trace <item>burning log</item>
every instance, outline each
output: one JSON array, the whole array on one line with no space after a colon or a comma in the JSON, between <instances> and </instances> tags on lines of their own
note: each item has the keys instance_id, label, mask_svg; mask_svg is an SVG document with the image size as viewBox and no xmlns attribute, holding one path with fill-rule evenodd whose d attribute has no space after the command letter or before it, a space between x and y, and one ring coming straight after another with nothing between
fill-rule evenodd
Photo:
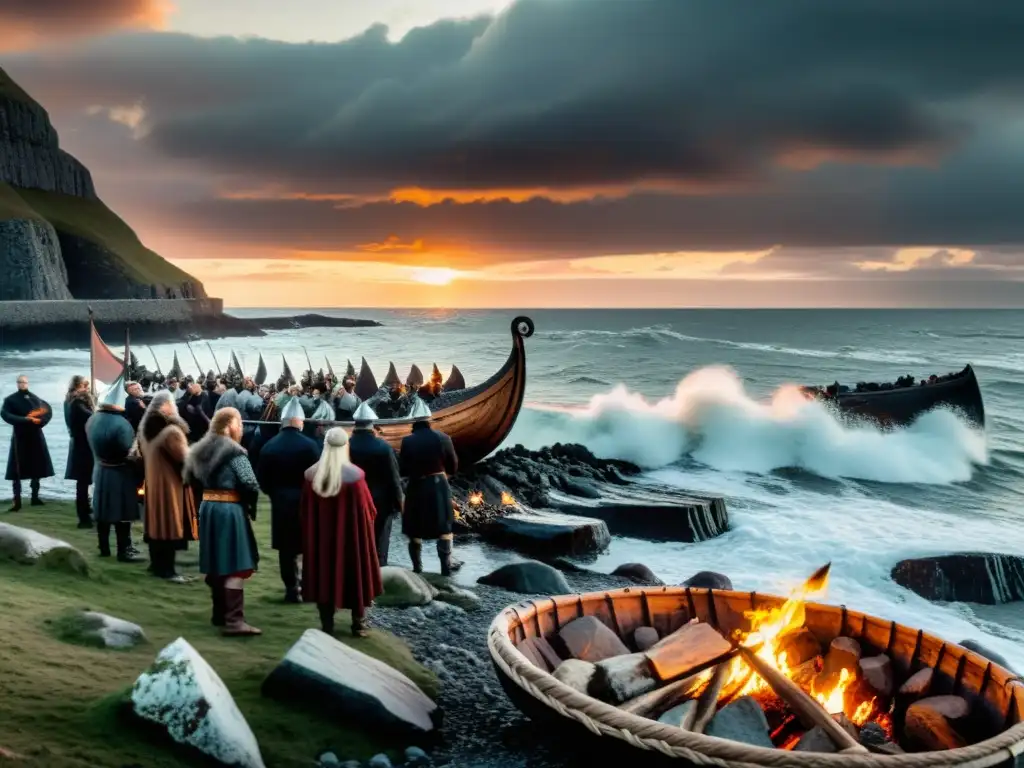
<instances>
[{"instance_id":1,"label":"burning log","mask_svg":"<svg viewBox=\"0 0 1024 768\"><path fill-rule=\"evenodd\" d=\"M643 717L654 719L651 715L657 715L675 706L681 702L695 695L707 685L712 673L709 669L701 673L677 680L662 687L639 696L620 705L623 711Z\"/></svg>"},{"instance_id":2,"label":"burning log","mask_svg":"<svg viewBox=\"0 0 1024 768\"><path fill-rule=\"evenodd\" d=\"M689 729L696 733L703 733L705 729L717 712L717 706L723 687L731 677L730 663L720 663L715 667L710 682L699 698L693 721Z\"/></svg>"},{"instance_id":3,"label":"burning log","mask_svg":"<svg viewBox=\"0 0 1024 768\"><path fill-rule=\"evenodd\" d=\"M660 681L668 681L697 673L729 658L735 654L734 646L709 624L691 622L667 636L649 649L646 654L655 674Z\"/></svg>"},{"instance_id":4,"label":"burning log","mask_svg":"<svg viewBox=\"0 0 1024 768\"><path fill-rule=\"evenodd\" d=\"M763 678L779 697L785 701L807 728L819 726L827 733L836 745L843 751L867 753L867 749L861 745L841 726L810 696L781 672L746 646L740 645L739 650L744 660Z\"/></svg>"}]
</instances>

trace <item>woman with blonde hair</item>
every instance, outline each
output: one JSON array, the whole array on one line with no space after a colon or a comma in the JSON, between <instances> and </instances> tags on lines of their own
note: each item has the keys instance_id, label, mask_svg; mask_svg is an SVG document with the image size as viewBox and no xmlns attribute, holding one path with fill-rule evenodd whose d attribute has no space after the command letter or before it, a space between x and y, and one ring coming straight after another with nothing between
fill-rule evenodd
<instances>
[{"instance_id":1,"label":"woman with blonde hair","mask_svg":"<svg viewBox=\"0 0 1024 768\"><path fill-rule=\"evenodd\" d=\"M201 487L201 505L199 511L200 543L200 568L210 588L213 606L211 624L223 627L222 633L227 636L261 635L261 630L246 624L244 612L244 582L256 571L259 558L257 546L251 523L256 515L259 487L247 454L240 444L243 428L239 411L230 406L215 412L208 433L192 447L185 463L184 476L188 484Z\"/></svg>"},{"instance_id":2,"label":"woman with blonde hair","mask_svg":"<svg viewBox=\"0 0 1024 768\"><path fill-rule=\"evenodd\" d=\"M323 631L333 635L335 609L350 609L352 618L351 629L353 636L364 637L367 633L365 615L374 598L383 592L374 534L375 507L362 470L350 462L348 436L343 428L335 427L326 432L321 460L306 471L300 506L304 572L303 601L317 603Z\"/></svg>"}]
</instances>

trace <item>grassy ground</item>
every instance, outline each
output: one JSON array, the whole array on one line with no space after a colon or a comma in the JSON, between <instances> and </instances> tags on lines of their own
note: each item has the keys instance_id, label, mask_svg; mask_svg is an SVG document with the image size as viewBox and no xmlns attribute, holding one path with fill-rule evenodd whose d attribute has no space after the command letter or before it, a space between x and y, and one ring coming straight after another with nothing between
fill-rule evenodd
<instances>
[{"instance_id":1,"label":"grassy ground","mask_svg":"<svg viewBox=\"0 0 1024 768\"><path fill-rule=\"evenodd\" d=\"M175 285L194 280L191 276L144 246L132 229L100 200L82 198L34 189L16 189L0 182L0 221L15 218L31 218L47 220L59 232L79 237L101 246L121 259L130 275L143 284L166 284Z\"/></svg>"},{"instance_id":2,"label":"grassy ground","mask_svg":"<svg viewBox=\"0 0 1024 768\"><path fill-rule=\"evenodd\" d=\"M290 709L260 695L261 682L306 628L319 625L315 606L283 604L275 554L269 546L269 510L262 504L256 525L264 566L248 583L246 593L247 619L266 633L258 638L222 638L209 623L209 591L200 579L188 585L172 585L147 575L146 564L123 564L98 557L94 531L77 531L73 503L49 502L46 506L0 515L0 521L28 527L72 543L85 555L91 570L88 578L0 560L0 764L4 763L3 748L27 757L14 765L76 768L197 766L193 757L144 729L122 721L122 697L163 646L183 635L221 676L258 739L268 768L308 766L322 750L332 749L344 757L365 758L378 751L398 752L407 745L378 742L359 730L304 709ZM68 637L67 613L85 607L141 624L151 642L131 651L101 650L59 640ZM345 642L400 669L432 696L436 695L436 678L414 660L404 642L375 629L367 639L342 638ZM182 572L196 576L197 546L178 556ZM339 613L339 629L348 632L348 613Z\"/></svg>"}]
</instances>

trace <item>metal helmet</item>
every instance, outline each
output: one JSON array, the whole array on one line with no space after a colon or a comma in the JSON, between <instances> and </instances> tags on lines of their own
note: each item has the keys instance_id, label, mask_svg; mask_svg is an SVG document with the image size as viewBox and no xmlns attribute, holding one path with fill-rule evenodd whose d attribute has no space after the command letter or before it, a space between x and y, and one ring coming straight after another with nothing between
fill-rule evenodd
<instances>
[{"instance_id":1,"label":"metal helmet","mask_svg":"<svg viewBox=\"0 0 1024 768\"><path fill-rule=\"evenodd\" d=\"M363 401L358 407L353 414L353 418L356 424L371 424L379 419L377 415L367 402Z\"/></svg>"},{"instance_id":2,"label":"metal helmet","mask_svg":"<svg viewBox=\"0 0 1024 768\"><path fill-rule=\"evenodd\" d=\"M422 399L416 397L416 400L410 414L410 418L414 421L428 421L431 417L431 413L429 409Z\"/></svg>"},{"instance_id":3,"label":"metal helmet","mask_svg":"<svg viewBox=\"0 0 1024 768\"><path fill-rule=\"evenodd\" d=\"M281 410L281 421L283 425L295 420L305 421L306 416L298 397L292 396Z\"/></svg>"}]
</instances>

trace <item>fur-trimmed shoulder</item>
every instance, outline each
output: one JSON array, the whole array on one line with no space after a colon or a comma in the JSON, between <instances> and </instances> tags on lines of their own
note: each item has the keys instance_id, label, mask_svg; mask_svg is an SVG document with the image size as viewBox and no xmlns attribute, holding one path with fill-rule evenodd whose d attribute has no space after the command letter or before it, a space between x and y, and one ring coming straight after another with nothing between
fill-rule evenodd
<instances>
[{"instance_id":1,"label":"fur-trimmed shoulder","mask_svg":"<svg viewBox=\"0 0 1024 768\"><path fill-rule=\"evenodd\" d=\"M186 484L196 482L206 486L222 466L237 457L247 455L247 451L239 444L230 438L210 432L191 447L185 461L183 473L183 477Z\"/></svg>"},{"instance_id":2,"label":"fur-trimmed shoulder","mask_svg":"<svg viewBox=\"0 0 1024 768\"><path fill-rule=\"evenodd\" d=\"M168 426L176 426L187 435L189 431L188 424L179 416L169 417L157 409L148 409L141 420L138 431L140 442L148 443L154 441Z\"/></svg>"}]
</instances>

